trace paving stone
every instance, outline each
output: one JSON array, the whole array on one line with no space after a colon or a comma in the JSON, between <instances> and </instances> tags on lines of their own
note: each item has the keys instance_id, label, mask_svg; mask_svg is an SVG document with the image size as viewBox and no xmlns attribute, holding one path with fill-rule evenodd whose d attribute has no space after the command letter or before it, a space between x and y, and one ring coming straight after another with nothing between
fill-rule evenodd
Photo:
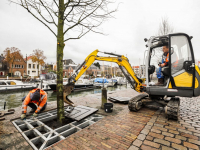
<instances>
[{"instance_id":1,"label":"paving stone","mask_svg":"<svg viewBox=\"0 0 200 150\"><path fill-rule=\"evenodd\" d=\"M187 147L184 147L184 146L173 143L172 142L171 146L176 149L181 150L187 150Z\"/></svg>"},{"instance_id":2,"label":"paving stone","mask_svg":"<svg viewBox=\"0 0 200 150\"><path fill-rule=\"evenodd\" d=\"M195 136L199 136L200 138L200 134L198 133L193 133Z\"/></svg>"},{"instance_id":3,"label":"paving stone","mask_svg":"<svg viewBox=\"0 0 200 150\"><path fill-rule=\"evenodd\" d=\"M169 141L174 143L181 144L181 140L174 138L169 137L165 137L165 140Z\"/></svg>"},{"instance_id":4,"label":"paving stone","mask_svg":"<svg viewBox=\"0 0 200 150\"><path fill-rule=\"evenodd\" d=\"M157 144L157 143L146 140L144 142L145 145L153 146L151 147L159 148L160 146L160 144Z\"/></svg>"},{"instance_id":5,"label":"paving stone","mask_svg":"<svg viewBox=\"0 0 200 150\"><path fill-rule=\"evenodd\" d=\"M182 144L186 147L199 150L199 147L197 145L187 142L185 142Z\"/></svg>"},{"instance_id":6,"label":"paving stone","mask_svg":"<svg viewBox=\"0 0 200 150\"><path fill-rule=\"evenodd\" d=\"M187 140L191 143L193 143L199 145L200 145L200 141L192 139Z\"/></svg>"},{"instance_id":7,"label":"paving stone","mask_svg":"<svg viewBox=\"0 0 200 150\"><path fill-rule=\"evenodd\" d=\"M155 148L145 145L142 145L141 148L141 150L157 150L159 149Z\"/></svg>"},{"instance_id":8,"label":"paving stone","mask_svg":"<svg viewBox=\"0 0 200 150\"><path fill-rule=\"evenodd\" d=\"M187 140L186 137L181 136L177 135L176 134L175 138L185 141Z\"/></svg>"},{"instance_id":9,"label":"paving stone","mask_svg":"<svg viewBox=\"0 0 200 150\"><path fill-rule=\"evenodd\" d=\"M147 135L149 132L149 130L148 129L144 129L140 132L143 134Z\"/></svg>"},{"instance_id":10,"label":"paving stone","mask_svg":"<svg viewBox=\"0 0 200 150\"><path fill-rule=\"evenodd\" d=\"M137 138L137 139L142 140L143 140L147 137L146 136L145 134L139 134Z\"/></svg>"},{"instance_id":11,"label":"paving stone","mask_svg":"<svg viewBox=\"0 0 200 150\"><path fill-rule=\"evenodd\" d=\"M153 137L149 135L147 135L146 138L146 140L152 141L153 139Z\"/></svg>"},{"instance_id":12,"label":"paving stone","mask_svg":"<svg viewBox=\"0 0 200 150\"><path fill-rule=\"evenodd\" d=\"M151 132L154 132L160 134L162 132L160 130L152 129L151 128Z\"/></svg>"},{"instance_id":13,"label":"paving stone","mask_svg":"<svg viewBox=\"0 0 200 150\"><path fill-rule=\"evenodd\" d=\"M193 132L185 130L181 129L178 129L178 131L189 134L193 134L191 133Z\"/></svg>"},{"instance_id":14,"label":"paving stone","mask_svg":"<svg viewBox=\"0 0 200 150\"><path fill-rule=\"evenodd\" d=\"M147 125L152 126L153 126L154 123L150 122L148 122Z\"/></svg>"},{"instance_id":15,"label":"paving stone","mask_svg":"<svg viewBox=\"0 0 200 150\"><path fill-rule=\"evenodd\" d=\"M172 130L176 130L176 128L169 126L165 126L164 128Z\"/></svg>"},{"instance_id":16,"label":"paving stone","mask_svg":"<svg viewBox=\"0 0 200 150\"><path fill-rule=\"evenodd\" d=\"M156 126L153 126L152 129L160 130L163 131L167 131L167 129L165 128L160 127Z\"/></svg>"},{"instance_id":17,"label":"paving stone","mask_svg":"<svg viewBox=\"0 0 200 150\"><path fill-rule=\"evenodd\" d=\"M168 146L170 146L170 142L169 142L165 140L155 138L154 141L154 142L162 144Z\"/></svg>"},{"instance_id":18,"label":"paving stone","mask_svg":"<svg viewBox=\"0 0 200 150\"><path fill-rule=\"evenodd\" d=\"M190 134L185 133L181 133L180 135L186 137L193 139L198 140L198 137Z\"/></svg>"},{"instance_id":19,"label":"paving stone","mask_svg":"<svg viewBox=\"0 0 200 150\"><path fill-rule=\"evenodd\" d=\"M135 146L140 147L142 145L142 141L137 139L133 142L134 147Z\"/></svg>"},{"instance_id":20,"label":"paving stone","mask_svg":"<svg viewBox=\"0 0 200 150\"><path fill-rule=\"evenodd\" d=\"M163 125L154 123L154 126L163 127L165 126Z\"/></svg>"},{"instance_id":21,"label":"paving stone","mask_svg":"<svg viewBox=\"0 0 200 150\"><path fill-rule=\"evenodd\" d=\"M153 127L149 125L147 125L146 124L145 129L151 129Z\"/></svg>"},{"instance_id":22,"label":"paving stone","mask_svg":"<svg viewBox=\"0 0 200 150\"><path fill-rule=\"evenodd\" d=\"M150 131L149 135L156 138L163 139L165 137L163 135L151 132Z\"/></svg>"},{"instance_id":23,"label":"paving stone","mask_svg":"<svg viewBox=\"0 0 200 150\"><path fill-rule=\"evenodd\" d=\"M174 134L179 134L179 132L177 131L171 130L167 131Z\"/></svg>"},{"instance_id":24,"label":"paving stone","mask_svg":"<svg viewBox=\"0 0 200 150\"><path fill-rule=\"evenodd\" d=\"M175 150L172 148L170 148L166 146L162 146L162 150Z\"/></svg>"},{"instance_id":25,"label":"paving stone","mask_svg":"<svg viewBox=\"0 0 200 150\"><path fill-rule=\"evenodd\" d=\"M128 150L139 150L139 148L135 146L133 146L133 145L129 147Z\"/></svg>"},{"instance_id":26,"label":"paving stone","mask_svg":"<svg viewBox=\"0 0 200 150\"><path fill-rule=\"evenodd\" d=\"M162 132L163 135L166 136L174 137L174 134L173 134L166 132Z\"/></svg>"}]
</instances>

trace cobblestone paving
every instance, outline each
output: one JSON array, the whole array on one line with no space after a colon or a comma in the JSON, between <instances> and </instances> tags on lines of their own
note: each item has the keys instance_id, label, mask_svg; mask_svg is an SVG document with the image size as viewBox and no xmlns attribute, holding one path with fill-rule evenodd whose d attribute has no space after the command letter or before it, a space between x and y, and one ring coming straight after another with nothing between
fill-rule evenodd
<instances>
[{"instance_id":1,"label":"cobblestone paving","mask_svg":"<svg viewBox=\"0 0 200 150\"><path fill-rule=\"evenodd\" d=\"M129 147L129 150L136 150L140 149L151 150L159 149L166 150L172 150L176 149L185 150L200 149L200 142L199 117L199 109L200 111L199 105L200 99L198 98L181 98L180 109L180 117L179 121L172 120L168 120L165 115L163 110L160 110L156 112L138 136L136 140L133 142L131 147Z\"/></svg>"}]
</instances>

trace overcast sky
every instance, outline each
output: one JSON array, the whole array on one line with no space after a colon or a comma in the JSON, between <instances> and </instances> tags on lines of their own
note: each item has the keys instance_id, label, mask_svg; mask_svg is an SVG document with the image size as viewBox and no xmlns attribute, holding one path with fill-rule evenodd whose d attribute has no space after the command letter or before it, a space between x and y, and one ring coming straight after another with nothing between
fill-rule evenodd
<instances>
[{"instance_id":1,"label":"overcast sky","mask_svg":"<svg viewBox=\"0 0 200 150\"><path fill-rule=\"evenodd\" d=\"M78 40L72 40L65 43L66 45L64 49L64 59L68 59L70 58L76 63L82 63L84 60L93 50L98 49L101 51L114 52L125 55L129 58L131 65L139 65L139 58L141 64L142 62L145 49L146 51L144 38L149 38L157 33L162 17L167 17L169 22L174 28L175 32L183 32L194 37L192 40L195 57L196 59L200 60L200 0L122 0L117 11L114 15L116 17L104 23L101 27L107 36L91 33ZM20 49L24 57L31 54L34 49L39 49L43 50L46 57L47 57L46 62L51 63L51 62L56 63L56 38L46 27L33 17L24 9L14 4L9 4L7 0L0 0L0 54L8 47L16 47ZM119 4L120 0L117 1Z\"/></svg>"}]
</instances>

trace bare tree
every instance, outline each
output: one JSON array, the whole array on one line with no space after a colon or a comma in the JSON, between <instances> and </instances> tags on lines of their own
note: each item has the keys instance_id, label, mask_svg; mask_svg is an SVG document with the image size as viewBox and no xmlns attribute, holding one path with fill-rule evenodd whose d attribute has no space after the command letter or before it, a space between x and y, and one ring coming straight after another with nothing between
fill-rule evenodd
<instances>
[{"instance_id":1,"label":"bare tree","mask_svg":"<svg viewBox=\"0 0 200 150\"><path fill-rule=\"evenodd\" d=\"M174 32L174 29L172 25L170 25L170 24L167 17L163 17L161 20L158 31L157 36L160 36L172 33ZM152 61L151 59L152 64L159 64L157 63L161 62L163 54L163 51L161 47L157 47L159 48L155 48L154 51L154 56L152 56Z\"/></svg>"},{"instance_id":2,"label":"bare tree","mask_svg":"<svg viewBox=\"0 0 200 150\"><path fill-rule=\"evenodd\" d=\"M98 28L105 20L112 17L111 14L117 10L109 10L108 7L112 2L111 0L8 0L11 2L19 5L26 9L29 13L49 29L57 39L57 109L58 119L61 124L64 117L65 119L64 113L63 90L63 66L62 62L63 58L63 51L66 41L74 39L79 39L88 33L88 32L101 33Z\"/></svg>"},{"instance_id":3,"label":"bare tree","mask_svg":"<svg viewBox=\"0 0 200 150\"><path fill-rule=\"evenodd\" d=\"M174 28L170 25L167 17L163 17L161 20L161 21L158 32L158 36L167 35L165 34L173 33L174 32Z\"/></svg>"}]
</instances>

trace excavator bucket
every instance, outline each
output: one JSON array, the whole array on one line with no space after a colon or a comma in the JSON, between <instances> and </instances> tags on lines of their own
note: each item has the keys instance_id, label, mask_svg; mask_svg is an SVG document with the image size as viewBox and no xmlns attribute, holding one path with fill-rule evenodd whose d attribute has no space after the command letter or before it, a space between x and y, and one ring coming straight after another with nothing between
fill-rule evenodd
<instances>
[{"instance_id":1,"label":"excavator bucket","mask_svg":"<svg viewBox=\"0 0 200 150\"><path fill-rule=\"evenodd\" d=\"M74 106L74 103L68 98L68 94L69 96L73 90L75 85L73 84L75 83L69 83L71 84L64 85L63 88L63 98L64 102L70 105L70 106Z\"/></svg>"}]
</instances>

